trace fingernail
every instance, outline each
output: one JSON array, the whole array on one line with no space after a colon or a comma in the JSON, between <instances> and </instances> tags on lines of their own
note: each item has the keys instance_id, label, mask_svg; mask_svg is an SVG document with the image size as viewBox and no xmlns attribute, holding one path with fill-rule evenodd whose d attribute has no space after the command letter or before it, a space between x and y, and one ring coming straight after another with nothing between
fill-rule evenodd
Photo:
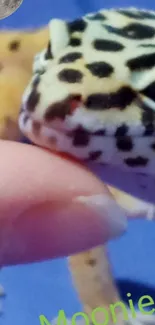
<instances>
[{"instance_id":1,"label":"fingernail","mask_svg":"<svg viewBox=\"0 0 155 325\"><path fill-rule=\"evenodd\" d=\"M28 209L14 220L6 220L6 218L1 218L0 229L0 265L3 266L34 262L52 258L66 256L104 244L108 241L120 235L125 231L127 222L124 212L115 202L115 201L106 195L95 195L91 196L80 196L69 202L54 202L44 203L31 207Z\"/></svg>"},{"instance_id":2,"label":"fingernail","mask_svg":"<svg viewBox=\"0 0 155 325\"><path fill-rule=\"evenodd\" d=\"M118 206L116 202L110 197L106 194L97 194L99 195L85 196L80 196L75 200L82 203L86 205L99 217L104 220L104 224L105 222L105 218L107 223L109 231L109 237L113 238L118 236L122 234L126 229L127 225L127 217L126 217L124 209Z\"/></svg>"}]
</instances>

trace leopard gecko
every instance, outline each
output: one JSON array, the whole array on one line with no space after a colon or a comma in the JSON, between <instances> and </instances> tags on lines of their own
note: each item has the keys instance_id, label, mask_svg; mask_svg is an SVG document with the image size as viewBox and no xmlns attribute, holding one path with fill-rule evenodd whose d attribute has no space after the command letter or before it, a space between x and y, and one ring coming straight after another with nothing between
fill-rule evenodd
<instances>
[{"instance_id":1,"label":"leopard gecko","mask_svg":"<svg viewBox=\"0 0 155 325\"><path fill-rule=\"evenodd\" d=\"M154 207L155 199L155 81L155 12L143 9L129 8L114 8L87 14L82 17L69 21L58 19L52 19L49 23L49 41L46 48L36 55L34 59L32 78L24 92L19 117L19 125L21 132L37 145L59 152L64 152L95 168L101 168L103 181L113 187L122 190L136 198L149 203ZM70 257L70 264L75 283L86 312L90 316L92 310L98 306L107 306L111 303L118 301L119 294L116 288L110 271L106 250L104 246ZM133 319L128 322L123 321L121 312L118 312L118 324L155 324L154 316L150 316L149 321L144 315L144 320ZM112 170L114 174L106 172L108 169Z\"/></svg>"}]
</instances>

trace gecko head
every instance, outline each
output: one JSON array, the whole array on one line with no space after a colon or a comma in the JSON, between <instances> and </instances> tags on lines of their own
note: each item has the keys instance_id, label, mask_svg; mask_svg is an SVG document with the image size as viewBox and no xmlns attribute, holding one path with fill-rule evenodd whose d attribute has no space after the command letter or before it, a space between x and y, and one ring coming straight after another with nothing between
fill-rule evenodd
<instances>
[{"instance_id":1,"label":"gecko head","mask_svg":"<svg viewBox=\"0 0 155 325\"><path fill-rule=\"evenodd\" d=\"M22 133L34 143L40 146L46 147L53 151L64 152L70 154L76 158L87 158L89 152L91 148L91 133L100 127L101 121L98 114L93 109L87 109L87 105L89 92L97 86L92 80L92 75L85 65L82 53L82 49L77 50L66 47L64 51L55 53L53 43L49 47L34 57L33 70L33 76L24 92L22 99L21 110L19 116L19 127ZM51 54L51 47L55 54Z\"/></svg>"},{"instance_id":2,"label":"gecko head","mask_svg":"<svg viewBox=\"0 0 155 325\"><path fill-rule=\"evenodd\" d=\"M41 75L36 73L25 90L22 100L21 110L19 116L19 126L22 133L34 143L40 146L48 148L53 151L63 152L70 154L76 158L87 158L88 141L87 140L89 132L91 129L95 121L93 116L88 111L85 106L82 98L82 94L75 84L74 84L72 88L64 83L59 81L57 77L58 72L54 65L53 67L49 68Z\"/></svg>"}]
</instances>

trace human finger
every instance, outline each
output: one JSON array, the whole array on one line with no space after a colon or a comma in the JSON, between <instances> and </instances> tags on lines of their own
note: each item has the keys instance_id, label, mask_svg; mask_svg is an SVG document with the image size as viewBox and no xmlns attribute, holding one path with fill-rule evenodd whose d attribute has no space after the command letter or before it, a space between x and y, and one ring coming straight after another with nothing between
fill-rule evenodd
<instances>
[{"instance_id":1,"label":"human finger","mask_svg":"<svg viewBox=\"0 0 155 325\"><path fill-rule=\"evenodd\" d=\"M103 182L98 179L89 171L81 165L64 158L53 154L47 150L34 146L6 141L0 141L1 162L0 165L0 244L0 265L9 265L32 262L42 260L68 255L97 246L121 234L126 229L126 220L123 209L118 206Z\"/></svg>"}]
</instances>

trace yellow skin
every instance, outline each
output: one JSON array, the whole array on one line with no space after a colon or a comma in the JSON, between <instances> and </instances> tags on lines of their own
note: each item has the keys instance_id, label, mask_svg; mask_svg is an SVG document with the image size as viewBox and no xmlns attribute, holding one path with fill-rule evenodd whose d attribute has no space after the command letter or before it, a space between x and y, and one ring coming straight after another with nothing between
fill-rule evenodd
<instances>
[{"instance_id":1,"label":"yellow skin","mask_svg":"<svg viewBox=\"0 0 155 325\"><path fill-rule=\"evenodd\" d=\"M32 63L34 55L39 51L46 46L48 38L48 29L45 27L42 29L31 31L9 30L11 31L3 30L1 31L0 36L1 51L0 52L0 90L1 88L0 97L0 139L11 140L19 141L21 137L21 133L18 127L18 116L21 103L21 97L24 90L28 82L31 77L32 69Z\"/></svg>"},{"instance_id":2,"label":"yellow skin","mask_svg":"<svg viewBox=\"0 0 155 325\"><path fill-rule=\"evenodd\" d=\"M33 31L1 31L0 36L1 51L0 52L0 135L0 139L19 141L21 138L21 134L18 127L18 118L22 94L28 83L31 78L32 68L33 56L46 47L49 38L48 29L45 25L42 29ZM78 254L69 258L69 262L71 271L75 280L75 284L84 306L85 311L90 314L92 309L101 305L106 307L111 303L119 301L119 295L112 279L105 248L100 247L87 252ZM140 215L147 216L145 215L151 216L152 206L145 204L138 200L114 188L109 186L109 189L118 203L124 208L125 208L128 215L134 218ZM88 262L94 259L98 260L96 266L92 268L92 264ZM124 323L121 319L122 317L120 314L120 324ZM97 282L97 274L99 280Z\"/></svg>"}]
</instances>

